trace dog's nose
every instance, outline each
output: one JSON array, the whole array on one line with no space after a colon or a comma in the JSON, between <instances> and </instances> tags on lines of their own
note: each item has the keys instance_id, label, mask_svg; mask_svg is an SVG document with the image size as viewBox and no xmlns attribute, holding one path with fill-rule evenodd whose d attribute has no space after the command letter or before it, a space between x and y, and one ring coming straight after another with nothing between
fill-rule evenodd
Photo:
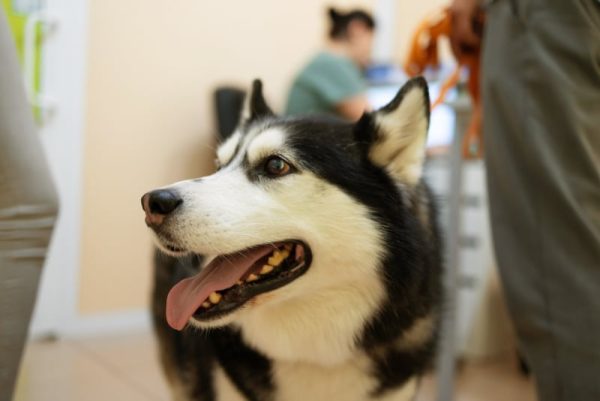
<instances>
[{"instance_id":1,"label":"dog's nose","mask_svg":"<svg viewBox=\"0 0 600 401\"><path fill-rule=\"evenodd\" d=\"M183 201L177 193L171 190L162 189L149 192L143 195L141 200L142 206L146 214L146 223L149 225L161 225L165 217L174 211L177 207L183 203Z\"/></svg>"}]
</instances>

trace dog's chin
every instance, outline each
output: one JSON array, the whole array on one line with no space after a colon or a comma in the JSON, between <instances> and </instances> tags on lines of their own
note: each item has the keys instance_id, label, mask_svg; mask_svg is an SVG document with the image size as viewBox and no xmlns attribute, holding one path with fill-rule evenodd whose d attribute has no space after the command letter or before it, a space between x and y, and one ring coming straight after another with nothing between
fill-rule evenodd
<instances>
[{"instance_id":1,"label":"dog's chin","mask_svg":"<svg viewBox=\"0 0 600 401\"><path fill-rule=\"evenodd\" d=\"M164 253L170 256L175 257L182 257L186 255L191 253L191 251L177 245L167 240L157 236L155 236L155 243L160 250Z\"/></svg>"},{"instance_id":2,"label":"dog's chin","mask_svg":"<svg viewBox=\"0 0 600 401\"><path fill-rule=\"evenodd\" d=\"M236 321L240 313L245 308L241 308L228 314L211 320L200 320L193 317L188 321L188 325L201 329L211 329L218 328L230 325Z\"/></svg>"}]
</instances>

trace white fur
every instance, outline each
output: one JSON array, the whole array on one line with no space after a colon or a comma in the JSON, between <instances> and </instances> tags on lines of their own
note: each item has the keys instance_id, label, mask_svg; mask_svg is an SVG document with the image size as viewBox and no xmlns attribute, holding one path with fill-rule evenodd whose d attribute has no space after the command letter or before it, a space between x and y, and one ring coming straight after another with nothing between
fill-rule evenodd
<instances>
[{"instance_id":1,"label":"white fur","mask_svg":"<svg viewBox=\"0 0 600 401\"><path fill-rule=\"evenodd\" d=\"M354 346L365 324L381 304L385 291L377 270L385 247L379 226L371 217L367 208L338 188L305 170L272 180L262 179L251 181L240 162L246 155L252 166L272 154L284 154L291 164L300 164L291 151L285 148L285 134L279 127L262 131L258 128L241 139L238 133L219 150L219 161L228 167L199 181L182 181L173 186L183 198L183 203L169 222L169 232L178 245L197 253L208 255L226 254L260 244L290 239L303 240L311 249L313 258L311 267L304 275L280 289L257 296L242 308L222 319L208 323L191 320L192 324L204 328L232 324L241 329L244 340L273 360L278 401L365 400L374 389L377 381L370 374L369 360ZM407 140L407 132L423 128L422 121L408 123L404 129L397 130L391 126L395 120L415 111L412 92L407 95L409 108L399 114L382 115L378 122L389 135L385 140L410 151L399 158L403 161L415 163L418 159L412 150L416 139ZM243 399L219 368L215 377L219 400L236 401ZM412 380L405 386L378 399L404 401L414 394L416 381ZM416 167L402 168L399 161L387 160L396 175L415 179ZM374 152L373 157L382 163L390 157L384 147Z\"/></svg>"},{"instance_id":2,"label":"white fur","mask_svg":"<svg viewBox=\"0 0 600 401\"><path fill-rule=\"evenodd\" d=\"M241 135L237 130L233 135L228 138L217 150L217 154L218 162L221 166L226 165L232 159L235 154L235 149L236 151Z\"/></svg>"},{"instance_id":3,"label":"white fur","mask_svg":"<svg viewBox=\"0 0 600 401\"><path fill-rule=\"evenodd\" d=\"M344 192L307 171L283 177L266 183L251 182L240 164L236 164L198 182L190 181L178 183L175 188L183 198L181 209L172 219L170 232L179 245L198 253L215 255L230 253L263 243L292 239L304 240L312 250L312 265L306 274L285 287L259 296L240 310L219 321L207 323L191 322L203 328L235 322L242 328L246 340L270 357L276 359L309 361L326 364L335 364L350 358L354 350L355 338L380 303L385 292L376 270L379 264L379 251L384 248L378 226L371 218L367 209ZM240 152L252 151L253 157L265 157L270 152L283 152L283 135L279 130L267 130L244 143ZM294 155L288 154L290 161L294 163Z\"/></svg>"},{"instance_id":4,"label":"white fur","mask_svg":"<svg viewBox=\"0 0 600 401\"><path fill-rule=\"evenodd\" d=\"M362 356L352 361L333 366L321 366L299 362L275 362L273 368L273 381L277 384L275 397L277 401L326 401L338 400L349 401L363 401L370 398L369 396L378 384L369 373L371 367L367 357ZM217 366L214 375L218 401L246 401L221 368ZM417 389L417 379L411 379L401 387L374 399L378 401L408 401L412 400Z\"/></svg>"},{"instance_id":5,"label":"white fur","mask_svg":"<svg viewBox=\"0 0 600 401\"><path fill-rule=\"evenodd\" d=\"M283 149L284 141L285 137L284 134L280 128L270 128L264 131L249 144L247 152L248 159L250 163L255 163L269 155L276 154Z\"/></svg>"},{"instance_id":6,"label":"white fur","mask_svg":"<svg viewBox=\"0 0 600 401\"><path fill-rule=\"evenodd\" d=\"M421 179L424 157L428 123L426 113L423 89L415 85L404 97L400 105L394 110L390 112L376 112L376 123L380 129L381 136L371 149L370 156L374 163L387 169L390 174L398 180L410 184L416 184Z\"/></svg>"},{"instance_id":7,"label":"white fur","mask_svg":"<svg viewBox=\"0 0 600 401\"><path fill-rule=\"evenodd\" d=\"M216 401L247 401L234 385L220 366L215 365L214 370L214 387L216 390Z\"/></svg>"},{"instance_id":8,"label":"white fur","mask_svg":"<svg viewBox=\"0 0 600 401\"><path fill-rule=\"evenodd\" d=\"M410 328L406 330L396 343L397 348L401 350L409 350L416 349L421 346L427 341L429 341L435 329L436 316L432 313L415 321Z\"/></svg>"},{"instance_id":9,"label":"white fur","mask_svg":"<svg viewBox=\"0 0 600 401\"><path fill-rule=\"evenodd\" d=\"M330 401L334 400L353 401L362 401L371 399L370 395L376 388L377 382L369 373L372 368L367 357L361 356L345 363L332 366L322 366L298 362L276 362L274 370L274 382L278 384L276 396L277 401ZM373 399L391 401L408 401L412 399L416 390L416 380L412 379L400 388Z\"/></svg>"}]
</instances>

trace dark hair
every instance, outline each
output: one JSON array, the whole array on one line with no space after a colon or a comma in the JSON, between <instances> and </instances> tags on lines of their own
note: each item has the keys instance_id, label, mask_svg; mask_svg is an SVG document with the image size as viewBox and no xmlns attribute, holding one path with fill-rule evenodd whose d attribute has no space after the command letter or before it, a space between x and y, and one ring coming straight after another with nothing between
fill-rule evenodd
<instances>
[{"instance_id":1,"label":"dark hair","mask_svg":"<svg viewBox=\"0 0 600 401\"><path fill-rule=\"evenodd\" d=\"M331 23L331 27L329 33L329 37L332 39L338 39L345 38L347 34L348 25L353 21L357 20L362 22L371 30L375 29L375 21L369 13L363 10L357 9L352 10L346 13L340 12L331 6L328 10L328 15Z\"/></svg>"}]
</instances>

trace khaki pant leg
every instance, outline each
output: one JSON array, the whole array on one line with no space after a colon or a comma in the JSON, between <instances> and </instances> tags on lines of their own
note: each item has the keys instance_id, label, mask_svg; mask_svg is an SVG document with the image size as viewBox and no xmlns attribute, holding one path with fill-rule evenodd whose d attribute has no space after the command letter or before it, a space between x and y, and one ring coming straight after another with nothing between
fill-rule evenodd
<instances>
[{"instance_id":1,"label":"khaki pant leg","mask_svg":"<svg viewBox=\"0 0 600 401\"><path fill-rule=\"evenodd\" d=\"M3 12L0 6L0 401L11 401L15 381L37 291L38 281L57 212L57 200L42 148L24 92L22 75L18 64L16 52Z\"/></svg>"},{"instance_id":2,"label":"khaki pant leg","mask_svg":"<svg viewBox=\"0 0 600 401\"><path fill-rule=\"evenodd\" d=\"M595 0L498 0L489 7L484 45L483 74L484 126L491 217L495 251L511 314L514 319L521 347L533 371L541 401L600 400L600 4Z\"/></svg>"}]
</instances>

